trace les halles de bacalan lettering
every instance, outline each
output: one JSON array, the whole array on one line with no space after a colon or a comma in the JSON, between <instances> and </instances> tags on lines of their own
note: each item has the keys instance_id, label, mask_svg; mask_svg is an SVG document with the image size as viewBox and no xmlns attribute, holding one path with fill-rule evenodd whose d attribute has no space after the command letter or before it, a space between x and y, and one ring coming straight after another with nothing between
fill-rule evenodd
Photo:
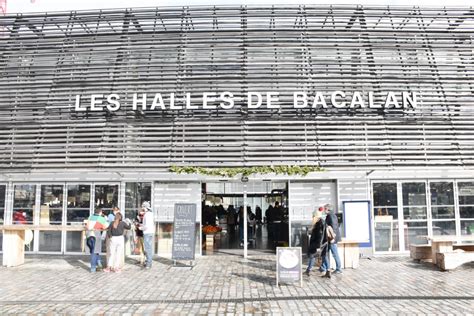
<instances>
[{"instance_id":1,"label":"les halles de bacalan lettering","mask_svg":"<svg viewBox=\"0 0 474 316\"><path fill-rule=\"evenodd\" d=\"M300 91L294 92L290 95L283 95L278 92L248 92L245 97L235 96L233 92L226 91L221 93L205 92L198 96L187 92L182 97L173 92L167 94L157 93L153 94L139 93L133 93L130 107L134 110L193 110L197 109L212 110L219 108L226 110L234 108L237 102L243 103L250 109L266 108L271 109L278 109L289 100L290 105L294 108L344 108L403 109L414 110L417 106L417 94L413 92L387 92L379 102L374 101L374 95L372 91L365 93L357 91L350 93L342 91L334 91L329 93L317 92L310 94ZM101 111L105 108L109 111L116 111L121 108L123 99L119 94L94 94L87 96L76 95L74 107L75 111ZM125 97L125 102L130 104L130 100Z\"/></svg>"}]
</instances>

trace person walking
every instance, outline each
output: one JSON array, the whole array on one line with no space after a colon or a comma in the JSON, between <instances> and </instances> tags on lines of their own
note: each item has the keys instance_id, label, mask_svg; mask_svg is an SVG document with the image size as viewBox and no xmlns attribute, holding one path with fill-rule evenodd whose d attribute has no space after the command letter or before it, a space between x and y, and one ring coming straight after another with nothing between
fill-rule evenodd
<instances>
[{"instance_id":1,"label":"person walking","mask_svg":"<svg viewBox=\"0 0 474 316\"><path fill-rule=\"evenodd\" d=\"M326 225L324 220L322 217L324 213L320 210L316 210L313 214L313 223L309 245L308 250L308 256L309 260L307 268L305 272L306 275L309 276L318 256L321 256L321 249L327 241L326 234Z\"/></svg>"},{"instance_id":2,"label":"person walking","mask_svg":"<svg viewBox=\"0 0 474 316\"><path fill-rule=\"evenodd\" d=\"M243 206L241 206L239 207L238 216L239 236L239 240L240 242L239 246L242 247L244 247L244 219L243 221L244 213L243 215L244 210Z\"/></svg>"},{"instance_id":3,"label":"person walking","mask_svg":"<svg viewBox=\"0 0 474 316\"><path fill-rule=\"evenodd\" d=\"M107 229L109 225L107 221L103 216L102 208L96 208L93 215L88 218L86 225L86 244L88 247L91 255L90 262L90 272L96 272L97 267L100 265L100 254L102 250L102 244L101 240L102 232Z\"/></svg>"},{"instance_id":4,"label":"person walking","mask_svg":"<svg viewBox=\"0 0 474 316\"><path fill-rule=\"evenodd\" d=\"M131 228L131 224L128 219L125 221L122 220L122 216L120 212L116 213L115 214L114 220L109 227L107 232L110 240L110 257L108 263L108 267L103 272L111 272L109 271L117 272L121 272L121 267L124 260L124 234L125 230Z\"/></svg>"},{"instance_id":5,"label":"person walking","mask_svg":"<svg viewBox=\"0 0 474 316\"><path fill-rule=\"evenodd\" d=\"M329 235L328 232L331 228L335 236L333 240L328 236L327 251L325 256L323 256L323 262L321 266L321 272L323 272L325 277L330 277L330 255L333 254L336 264L336 268L334 272L336 274L340 274L342 273L340 257L339 257L337 244L341 239L341 234L339 228L338 220L336 215L331 204L327 204L323 207L326 214L326 225L328 226L326 230L327 235Z\"/></svg>"},{"instance_id":6,"label":"person walking","mask_svg":"<svg viewBox=\"0 0 474 316\"><path fill-rule=\"evenodd\" d=\"M140 226L143 232L145 249L146 261L145 268L149 270L152 266L155 230L155 225L153 213L149 202L143 202L142 207L146 211L143 220L143 224Z\"/></svg>"},{"instance_id":7,"label":"person walking","mask_svg":"<svg viewBox=\"0 0 474 316\"><path fill-rule=\"evenodd\" d=\"M140 227L143 223L143 219L145 214L145 211L142 207L137 213L135 220L135 254L139 254L139 263L142 267L143 266L145 262L144 236L143 232Z\"/></svg>"}]
</instances>

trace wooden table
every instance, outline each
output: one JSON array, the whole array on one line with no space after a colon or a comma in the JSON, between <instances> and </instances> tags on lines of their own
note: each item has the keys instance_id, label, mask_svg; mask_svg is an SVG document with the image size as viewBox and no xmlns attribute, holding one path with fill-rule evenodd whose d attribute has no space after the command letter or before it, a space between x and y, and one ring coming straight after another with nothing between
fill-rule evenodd
<instances>
[{"instance_id":1,"label":"wooden table","mask_svg":"<svg viewBox=\"0 0 474 316\"><path fill-rule=\"evenodd\" d=\"M341 260L341 264L343 268L358 268L359 266L360 251L359 248L360 241L355 241L342 239L338 244L338 248Z\"/></svg>"},{"instance_id":2,"label":"wooden table","mask_svg":"<svg viewBox=\"0 0 474 316\"><path fill-rule=\"evenodd\" d=\"M25 225L22 224L18 225L0 225L0 228L3 232L3 266L12 267L24 264L25 254L24 248L25 234L26 230L55 231L80 231L85 232L85 227L82 225L71 225L67 226L59 225Z\"/></svg>"},{"instance_id":3,"label":"wooden table","mask_svg":"<svg viewBox=\"0 0 474 316\"><path fill-rule=\"evenodd\" d=\"M431 246L432 260L433 264L437 264L437 253L453 252L453 246L455 242L462 241L474 241L474 236L464 236L458 237L454 235L443 235L439 236L426 237L431 242Z\"/></svg>"}]
</instances>

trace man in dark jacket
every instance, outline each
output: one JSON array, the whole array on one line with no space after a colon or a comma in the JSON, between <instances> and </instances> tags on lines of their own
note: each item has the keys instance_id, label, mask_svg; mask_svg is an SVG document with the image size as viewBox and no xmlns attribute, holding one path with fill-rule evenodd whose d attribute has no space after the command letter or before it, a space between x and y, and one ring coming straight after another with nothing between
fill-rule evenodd
<instances>
[{"instance_id":1,"label":"man in dark jacket","mask_svg":"<svg viewBox=\"0 0 474 316\"><path fill-rule=\"evenodd\" d=\"M336 264L336 268L334 272L336 274L342 273L341 267L341 263L338 252L337 244L341 239L341 234L339 228L338 220L336 215L331 205L327 203L324 208L326 214L326 225L331 227L334 232L336 236L332 242L328 241L328 248L327 255L323 257L323 262L321 266L321 272L325 273L325 276L330 277L330 255L333 254Z\"/></svg>"}]
</instances>

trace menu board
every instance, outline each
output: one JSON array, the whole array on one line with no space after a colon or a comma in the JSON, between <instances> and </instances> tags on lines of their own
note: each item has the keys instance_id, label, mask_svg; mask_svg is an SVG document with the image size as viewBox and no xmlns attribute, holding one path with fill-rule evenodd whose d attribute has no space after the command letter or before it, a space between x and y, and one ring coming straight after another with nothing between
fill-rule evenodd
<instances>
[{"instance_id":1,"label":"menu board","mask_svg":"<svg viewBox=\"0 0 474 316\"><path fill-rule=\"evenodd\" d=\"M277 286L281 283L289 283L300 282L300 286L302 286L302 258L301 247L277 247Z\"/></svg>"},{"instance_id":2,"label":"menu board","mask_svg":"<svg viewBox=\"0 0 474 316\"><path fill-rule=\"evenodd\" d=\"M360 246L363 247L372 247L371 241L370 214L370 201L343 201L343 217L344 225L345 239L353 241L357 241L361 243Z\"/></svg>"},{"instance_id":3,"label":"menu board","mask_svg":"<svg viewBox=\"0 0 474 316\"><path fill-rule=\"evenodd\" d=\"M196 228L196 204L180 204L176 203L174 209L173 241L172 250L172 259L177 260L194 260L195 256Z\"/></svg>"}]
</instances>

